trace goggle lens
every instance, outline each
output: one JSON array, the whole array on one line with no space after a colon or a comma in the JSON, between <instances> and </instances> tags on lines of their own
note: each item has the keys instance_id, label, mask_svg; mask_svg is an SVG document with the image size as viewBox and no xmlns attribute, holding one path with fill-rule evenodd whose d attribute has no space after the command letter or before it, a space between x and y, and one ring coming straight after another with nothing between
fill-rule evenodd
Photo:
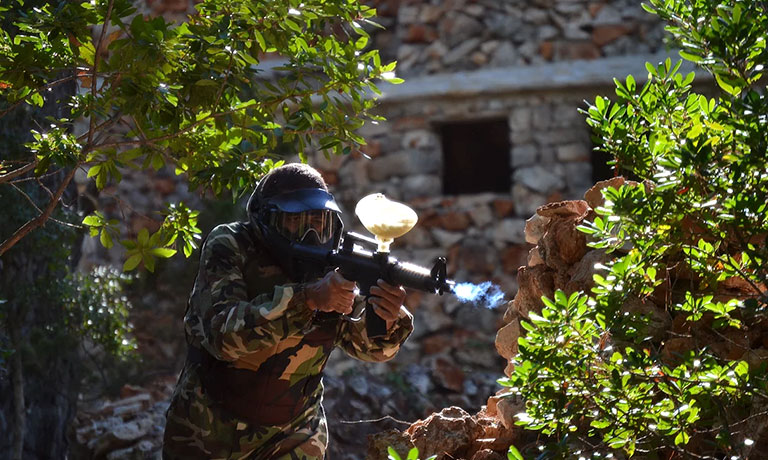
<instances>
[{"instance_id":1,"label":"goggle lens","mask_svg":"<svg viewBox=\"0 0 768 460\"><path fill-rule=\"evenodd\" d=\"M334 231L334 220L333 211L327 210L312 210L298 213L290 213L277 211L270 214L270 225L280 233L291 241L300 242L307 236L314 232L322 245L332 239Z\"/></svg>"}]
</instances>

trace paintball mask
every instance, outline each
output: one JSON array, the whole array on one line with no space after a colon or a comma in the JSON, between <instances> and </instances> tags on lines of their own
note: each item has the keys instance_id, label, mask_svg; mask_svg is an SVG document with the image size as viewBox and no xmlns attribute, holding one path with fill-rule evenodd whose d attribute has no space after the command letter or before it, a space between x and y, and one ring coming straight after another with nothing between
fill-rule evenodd
<instances>
[{"instance_id":1,"label":"paintball mask","mask_svg":"<svg viewBox=\"0 0 768 460\"><path fill-rule=\"evenodd\" d=\"M268 225L281 235L291 241L314 246L320 246L329 242L334 237L334 228L336 223L334 217L334 211L326 209L297 212L290 212L276 211L270 213Z\"/></svg>"},{"instance_id":2,"label":"paintball mask","mask_svg":"<svg viewBox=\"0 0 768 460\"><path fill-rule=\"evenodd\" d=\"M343 232L343 224L340 217L340 210L333 196L321 188L305 188L275 195L261 199L255 191L248 205L252 220L260 229L270 250L275 254L293 275L300 278L310 274L313 270L294 260L293 245L297 243L316 247L327 251L337 249Z\"/></svg>"}]
</instances>

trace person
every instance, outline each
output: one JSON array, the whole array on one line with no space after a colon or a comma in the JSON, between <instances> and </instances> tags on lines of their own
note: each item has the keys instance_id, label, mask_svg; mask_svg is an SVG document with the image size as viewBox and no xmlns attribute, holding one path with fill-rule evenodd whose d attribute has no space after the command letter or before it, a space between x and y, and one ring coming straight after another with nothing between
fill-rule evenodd
<instances>
[{"instance_id":1,"label":"person","mask_svg":"<svg viewBox=\"0 0 768 460\"><path fill-rule=\"evenodd\" d=\"M370 304L387 325L385 336L368 338L364 320L353 321L347 316L364 303L356 294L356 285L333 270L322 274L322 267L308 266L290 255L290 243L295 242L331 249L339 246L343 228L338 206L319 172L306 164L296 163L277 167L263 177L247 203L248 221L220 225L213 229L202 246L199 269L184 318L188 355L166 414L163 450L163 459L323 459L327 443L327 425L321 403L323 391L322 374L331 352L336 346L358 360L373 362L390 360L413 330L413 317L403 305L406 290L380 280L370 290Z\"/></svg>"}]
</instances>

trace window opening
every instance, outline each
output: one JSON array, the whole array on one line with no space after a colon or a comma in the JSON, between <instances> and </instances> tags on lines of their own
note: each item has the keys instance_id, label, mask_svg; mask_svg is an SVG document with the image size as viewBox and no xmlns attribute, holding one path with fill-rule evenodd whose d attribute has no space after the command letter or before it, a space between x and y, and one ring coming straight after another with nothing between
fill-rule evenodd
<instances>
[{"instance_id":1,"label":"window opening","mask_svg":"<svg viewBox=\"0 0 768 460\"><path fill-rule=\"evenodd\" d=\"M491 119L479 121L445 123L438 126L442 141L443 159L443 193L447 195L481 193L486 192L509 193L511 189L510 142L508 119Z\"/></svg>"}]
</instances>

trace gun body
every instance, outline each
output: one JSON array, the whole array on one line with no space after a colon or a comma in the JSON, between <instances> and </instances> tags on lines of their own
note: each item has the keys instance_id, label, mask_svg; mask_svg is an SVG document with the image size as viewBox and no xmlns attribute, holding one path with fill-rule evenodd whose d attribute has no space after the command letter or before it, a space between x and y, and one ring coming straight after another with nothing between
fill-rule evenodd
<instances>
[{"instance_id":1,"label":"gun body","mask_svg":"<svg viewBox=\"0 0 768 460\"><path fill-rule=\"evenodd\" d=\"M298 244L292 246L294 257L303 261L327 267L337 268L346 279L356 282L362 295L366 298L365 318L368 336L372 338L386 335L386 322L374 312L369 303L370 289L380 279L392 284L436 294L452 290L454 282L446 278L446 265L445 258L439 258L431 270L412 263L399 261L388 253L365 249L364 245L377 246L376 240L354 233L345 233L341 249L334 251L327 251L320 248Z\"/></svg>"}]
</instances>

